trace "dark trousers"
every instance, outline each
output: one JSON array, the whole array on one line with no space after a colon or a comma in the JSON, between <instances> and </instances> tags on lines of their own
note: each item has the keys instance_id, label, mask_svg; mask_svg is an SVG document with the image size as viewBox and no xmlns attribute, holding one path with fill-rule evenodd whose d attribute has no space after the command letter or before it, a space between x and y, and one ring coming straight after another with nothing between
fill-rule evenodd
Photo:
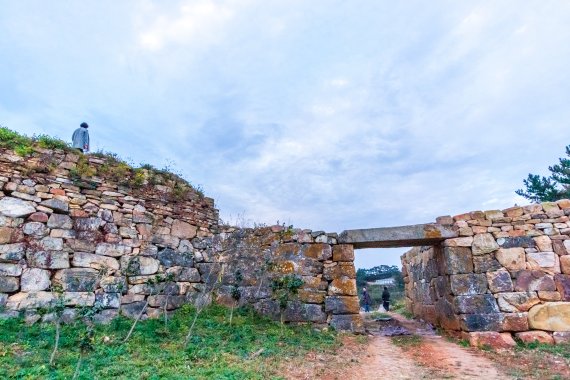
<instances>
[{"instance_id":1,"label":"dark trousers","mask_svg":"<svg viewBox=\"0 0 570 380\"><path fill-rule=\"evenodd\" d=\"M390 302L388 301L383 301L383 306L386 311L389 311Z\"/></svg>"}]
</instances>

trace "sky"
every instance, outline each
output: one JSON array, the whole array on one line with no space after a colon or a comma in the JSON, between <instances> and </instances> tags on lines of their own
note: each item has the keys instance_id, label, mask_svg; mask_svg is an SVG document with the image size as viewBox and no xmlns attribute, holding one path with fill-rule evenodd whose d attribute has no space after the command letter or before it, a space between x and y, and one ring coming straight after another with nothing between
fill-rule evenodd
<instances>
[{"instance_id":1,"label":"sky","mask_svg":"<svg viewBox=\"0 0 570 380\"><path fill-rule=\"evenodd\" d=\"M0 0L0 125L29 135L47 134L67 140L82 121L89 122L92 150L112 151L135 164L146 163L175 170L214 199L224 221L243 226L282 223L296 227L339 233L346 229L384 227L433 222L437 216L477 210L499 209L529 203L514 193L529 173L548 174L548 166L557 162L570 142L570 1L450 1L310 0L224 0L116 1L104 0L60 1ZM357 268L383 264L398 265L402 250L357 250Z\"/></svg>"}]
</instances>

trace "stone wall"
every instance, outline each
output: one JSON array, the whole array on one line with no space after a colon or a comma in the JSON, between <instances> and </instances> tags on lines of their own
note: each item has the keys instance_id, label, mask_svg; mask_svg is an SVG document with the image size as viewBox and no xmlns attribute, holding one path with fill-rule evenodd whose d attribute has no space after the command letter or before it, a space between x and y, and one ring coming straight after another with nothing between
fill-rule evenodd
<instances>
[{"instance_id":1,"label":"stone wall","mask_svg":"<svg viewBox=\"0 0 570 380\"><path fill-rule=\"evenodd\" d=\"M516 333L522 340L538 338L551 342L567 339L570 333L570 200L559 201L483 212L478 211L454 216L438 218L438 223L452 226L458 233L458 237L444 240L441 246L416 248L401 256L406 285L407 307L417 316L445 329L469 332L487 331Z\"/></svg>"},{"instance_id":2,"label":"stone wall","mask_svg":"<svg viewBox=\"0 0 570 380\"><path fill-rule=\"evenodd\" d=\"M218 214L212 199L205 197L175 176L140 169L136 171L111 157L80 155L71 151L37 149L31 156L23 158L7 150L0 150L0 298L1 316L17 316L23 311L32 322L40 318L38 310L64 302L66 318L74 318L80 311L91 310L96 320L107 321L120 313L133 318L143 310L143 318L157 317L186 303L202 304L214 300L231 306L249 304L263 314L289 322L310 322L320 325L329 324L338 329L358 331L362 329L357 298L353 246L337 244L336 235L277 226L253 229L243 229L218 225ZM302 286L284 300L276 296L275 283L288 276L302 280Z\"/></svg>"}]
</instances>

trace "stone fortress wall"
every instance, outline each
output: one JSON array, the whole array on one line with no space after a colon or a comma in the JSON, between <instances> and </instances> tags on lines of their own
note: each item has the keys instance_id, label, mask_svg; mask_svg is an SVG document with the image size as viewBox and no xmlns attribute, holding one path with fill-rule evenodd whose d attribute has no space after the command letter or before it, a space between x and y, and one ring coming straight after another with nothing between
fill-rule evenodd
<instances>
[{"instance_id":1,"label":"stone fortress wall","mask_svg":"<svg viewBox=\"0 0 570 380\"><path fill-rule=\"evenodd\" d=\"M570 200L561 200L557 202L548 202L503 210L479 211L448 217L438 217L438 224L451 226L457 233L457 237L444 240L441 245L414 248L402 256L403 272L405 278L407 307L416 316L447 330L462 331L473 344L512 345L511 333L526 341L538 340L547 343L570 341Z\"/></svg>"},{"instance_id":2,"label":"stone fortress wall","mask_svg":"<svg viewBox=\"0 0 570 380\"><path fill-rule=\"evenodd\" d=\"M95 313L94 320L108 321L120 313L130 317L158 317L187 303L201 304L213 300L230 305L249 304L264 315L290 322L307 322L355 331L362 330L356 287L352 245L337 244L336 235L277 226L253 229L220 226L213 200L174 178L155 176L144 170L135 171L110 158L79 154L69 150L52 150L35 148L31 155L23 158L6 149L0 149L0 316L16 316L23 312L30 321L39 319L41 310L57 302L66 304L65 317L71 319L87 309ZM292 276L303 280L300 289L277 297L276 283Z\"/></svg>"}]
</instances>

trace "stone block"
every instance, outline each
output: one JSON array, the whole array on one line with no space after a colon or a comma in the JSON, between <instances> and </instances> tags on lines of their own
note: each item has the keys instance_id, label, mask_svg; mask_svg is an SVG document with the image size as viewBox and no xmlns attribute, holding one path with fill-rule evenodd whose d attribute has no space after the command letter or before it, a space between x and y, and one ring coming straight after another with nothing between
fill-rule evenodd
<instances>
[{"instance_id":1,"label":"stone block","mask_svg":"<svg viewBox=\"0 0 570 380\"><path fill-rule=\"evenodd\" d=\"M12 293L18 291L20 287L20 281L18 277L4 276L0 275L0 293Z\"/></svg>"},{"instance_id":2,"label":"stone block","mask_svg":"<svg viewBox=\"0 0 570 380\"><path fill-rule=\"evenodd\" d=\"M36 222L47 223L48 219L48 215L46 213L40 212L35 212L28 217L28 220L32 222Z\"/></svg>"},{"instance_id":3,"label":"stone block","mask_svg":"<svg viewBox=\"0 0 570 380\"><path fill-rule=\"evenodd\" d=\"M63 238L45 237L39 241L38 247L42 250L49 251L61 251L63 248Z\"/></svg>"},{"instance_id":4,"label":"stone block","mask_svg":"<svg viewBox=\"0 0 570 380\"><path fill-rule=\"evenodd\" d=\"M327 313L338 314L358 314L360 310L360 305L359 300L357 296L330 296L325 298L325 310Z\"/></svg>"},{"instance_id":5,"label":"stone block","mask_svg":"<svg viewBox=\"0 0 570 380\"><path fill-rule=\"evenodd\" d=\"M496 260L494 252L490 254L487 254L473 257L473 264L475 273L484 273L492 271L496 271L501 269L504 267Z\"/></svg>"},{"instance_id":6,"label":"stone block","mask_svg":"<svg viewBox=\"0 0 570 380\"><path fill-rule=\"evenodd\" d=\"M22 267L20 264L8 263L0 263L0 276L19 277L22 273Z\"/></svg>"},{"instance_id":7,"label":"stone block","mask_svg":"<svg viewBox=\"0 0 570 380\"><path fill-rule=\"evenodd\" d=\"M501 248L496 252L495 256L498 262L504 267L510 271L522 270L526 269L526 259L525 252L523 248Z\"/></svg>"},{"instance_id":8,"label":"stone block","mask_svg":"<svg viewBox=\"0 0 570 380\"><path fill-rule=\"evenodd\" d=\"M478 313L476 314L464 314L460 316L460 320L461 330L470 332L481 331L500 331L503 318L503 314L499 313Z\"/></svg>"},{"instance_id":9,"label":"stone block","mask_svg":"<svg viewBox=\"0 0 570 380\"><path fill-rule=\"evenodd\" d=\"M96 247L95 252L96 254L101 255L114 257L118 257L123 256L131 252L131 248L123 244L98 243Z\"/></svg>"},{"instance_id":10,"label":"stone block","mask_svg":"<svg viewBox=\"0 0 570 380\"><path fill-rule=\"evenodd\" d=\"M473 255L476 256L486 254L497 250L499 247L492 234L485 233L483 234L479 234L475 235L473 239L472 250Z\"/></svg>"},{"instance_id":11,"label":"stone block","mask_svg":"<svg viewBox=\"0 0 570 380\"><path fill-rule=\"evenodd\" d=\"M0 244L2 244L11 243L15 231L13 228L7 227L0 227Z\"/></svg>"},{"instance_id":12,"label":"stone block","mask_svg":"<svg viewBox=\"0 0 570 380\"><path fill-rule=\"evenodd\" d=\"M193 253L189 252L183 253L174 251L173 249L167 248L159 249L157 254L157 258L160 262L160 264L167 268L176 266L191 267L194 265L193 259Z\"/></svg>"},{"instance_id":13,"label":"stone block","mask_svg":"<svg viewBox=\"0 0 570 380\"><path fill-rule=\"evenodd\" d=\"M528 236L513 237L501 238L497 239L497 243L499 244L500 248L528 248L535 247L536 244L533 238Z\"/></svg>"},{"instance_id":14,"label":"stone block","mask_svg":"<svg viewBox=\"0 0 570 380\"><path fill-rule=\"evenodd\" d=\"M89 253L83 252L75 252L72 262L74 267L80 267L96 269L119 270L120 266L118 260L112 257Z\"/></svg>"},{"instance_id":15,"label":"stone block","mask_svg":"<svg viewBox=\"0 0 570 380\"><path fill-rule=\"evenodd\" d=\"M443 254L444 252L445 268L447 274L461 274L472 273L474 268L473 265L473 257L470 248L457 246L457 247L450 246L448 247L444 247Z\"/></svg>"},{"instance_id":16,"label":"stone block","mask_svg":"<svg viewBox=\"0 0 570 380\"><path fill-rule=\"evenodd\" d=\"M299 289L298 293L298 297L301 302L306 303L310 303L321 304L325 302L326 292L327 291L321 291L313 289Z\"/></svg>"},{"instance_id":17,"label":"stone block","mask_svg":"<svg viewBox=\"0 0 570 380\"><path fill-rule=\"evenodd\" d=\"M498 305L500 310L504 312L526 312L535 305L540 303L540 300L535 292L513 292L509 293L501 293L497 295L497 299Z\"/></svg>"},{"instance_id":18,"label":"stone block","mask_svg":"<svg viewBox=\"0 0 570 380\"><path fill-rule=\"evenodd\" d=\"M511 279L510 273L506 270L502 269L502 270L491 272L487 272L486 275L489 289L492 293L505 292L513 292L513 283Z\"/></svg>"},{"instance_id":19,"label":"stone block","mask_svg":"<svg viewBox=\"0 0 570 380\"><path fill-rule=\"evenodd\" d=\"M348 331L356 333L364 333L364 324L362 318L358 315L354 315L349 314L345 315L333 315L329 322L329 325L338 331Z\"/></svg>"},{"instance_id":20,"label":"stone block","mask_svg":"<svg viewBox=\"0 0 570 380\"><path fill-rule=\"evenodd\" d=\"M570 274L570 255L559 256L561 271L564 274Z\"/></svg>"},{"instance_id":21,"label":"stone block","mask_svg":"<svg viewBox=\"0 0 570 380\"><path fill-rule=\"evenodd\" d=\"M553 332L553 337L555 344L566 344L570 343L570 332Z\"/></svg>"},{"instance_id":22,"label":"stone block","mask_svg":"<svg viewBox=\"0 0 570 380\"><path fill-rule=\"evenodd\" d=\"M66 292L93 292L98 287L99 277L97 270L84 268L71 268L67 269L64 269L57 271L54 277L53 282L60 284Z\"/></svg>"},{"instance_id":23,"label":"stone block","mask_svg":"<svg viewBox=\"0 0 570 380\"><path fill-rule=\"evenodd\" d=\"M112 320L118 316L119 312L117 309L105 309L94 315L93 320L93 322L97 324L104 325L110 324Z\"/></svg>"},{"instance_id":24,"label":"stone block","mask_svg":"<svg viewBox=\"0 0 570 380\"><path fill-rule=\"evenodd\" d=\"M51 214L47 222L47 224L48 228L63 229L69 229L73 228L73 225L72 220L68 215L60 214Z\"/></svg>"},{"instance_id":25,"label":"stone block","mask_svg":"<svg viewBox=\"0 0 570 380\"><path fill-rule=\"evenodd\" d=\"M526 344L533 343L538 343L552 345L555 343L552 335L544 331L525 331L523 332L519 332L515 334L516 338Z\"/></svg>"},{"instance_id":26,"label":"stone block","mask_svg":"<svg viewBox=\"0 0 570 380\"><path fill-rule=\"evenodd\" d=\"M161 247L165 247L174 249L178 247L180 240L180 239L171 235L166 235L155 234L157 235L153 235L151 242L156 245Z\"/></svg>"},{"instance_id":27,"label":"stone block","mask_svg":"<svg viewBox=\"0 0 570 380\"><path fill-rule=\"evenodd\" d=\"M69 211L69 207L68 203L56 198L52 198L44 201L39 204L46 207L47 207L53 210L57 213L68 213Z\"/></svg>"},{"instance_id":28,"label":"stone block","mask_svg":"<svg viewBox=\"0 0 570 380\"><path fill-rule=\"evenodd\" d=\"M566 301L570 301L570 275L564 274L556 274L554 277L555 286L555 290L557 290L561 295L562 300Z\"/></svg>"},{"instance_id":29,"label":"stone block","mask_svg":"<svg viewBox=\"0 0 570 380\"><path fill-rule=\"evenodd\" d=\"M487 348L487 347L496 350L511 349L516 347L516 343L512 338L511 334L501 333L494 331L482 331L480 332L472 332L464 334L463 338L469 341L470 345L474 347Z\"/></svg>"},{"instance_id":30,"label":"stone block","mask_svg":"<svg viewBox=\"0 0 570 380\"><path fill-rule=\"evenodd\" d=\"M467 247L471 248L471 247L473 243L473 237L469 236L465 237L462 237L446 239L442 244L445 247Z\"/></svg>"},{"instance_id":31,"label":"stone block","mask_svg":"<svg viewBox=\"0 0 570 380\"><path fill-rule=\"evenodd\" d=\"M44 223L34 222L29 222L24 224L22 230L25 235L30 235L37 238L37 237L41 237L47 235L48 231L46 226Z\"/></svg>"},{"instance_id":32,"label":"stone block","mask_svg":"<svg viewBox=\"0 0 570 380\"><path fill-rule=\"evenodd\" d=\"M531 329L551 331L557 331L570 332L570 302L546 302L546 303L534 306L529 311L529 325Z\"/></svg>"},{"instance_id":33,"label":"stone block","mask_svg":"<svg viewBox=\"0 0 570 380\"><path fill-rule=\"evenodd\" d=\"M41 291L45 290L49 288L51 284L50 277L50 271L42 269L36 268L27 268L23 270L21 278L21 290L24 292L32 292Z\"/></svg>"},{"instance_id":34,"label":"stone block","mask_svg":"<svg viewBox=\"0 0 570 380\"><path fill-rule=\"evenodd\" d=\"M174 281L187 282L193 282L195 283L200 282L200 274L198 269L185 267L176 266L167 269L166 273L167 275L172 274L174 275Z\"/></svg>"},{"instance_id":35,"label":"stone block","mask_svg":"<svg viewBox=\"0 0 570 380\"><path fill-rule=\"evenodd\" d=\"M553 252L533 252L526 255L528 263L534 264L541 268L550 269L554 269L557 265L557 255Z\"/></svg>"},{"instance_id":36,"label":"stone block","mask_svg":"<svg viewBox=\"0 0 570 380\"><path fill-rule=\"evenodd\" d=\"M100 286L102 290L108 293L126 293L128 288L125 277L105 276L101 278L99 286Z\"/></svg>"},{"instance_id":37,"label":"stone block","mask_svg":"<svg viewBox=\"0 0 570 380\"><path fill-rule=\"evenodd\" d=\"M186 295L153 295L148 298L149 302L149 306L154 307L158 307L164 310L165 304L167 310L171 310L176 309L180 307L185 303L186 299Z\"/></svg>"},{"instance_id":38,"label":"stone block","mask_svg":"<svg viewBox=\"0 0 570 380\"><path fill-rule=\"evenodd\" d=\"M552 252L553 250L552 243L551 239L548 236L542 235L533 238L535 242L537 250L543 252Z\"/></svg>"},{"instance_id":39,"label":"stone block","mask_svg":"<svg viewBox=\"0 0 570 380\"><path fill-rule=\"evenodd\" d=\"M450 282L452 293L455 295L469 295L482 294L486 293L487 289L487 277L483 274L459 274L455 275L450 275Z\"/></svg>"},{"instance_id":40,"label":"stone block","mask_svg":"<svg viewBox=\"0 0 570 380\"><path fill-rule=\"evenodd\" d=\"M127 304L122 304L120 309L120 313L128 318L134 319L137 318L146 305L146 301L138 301L140 302L135 302Z\"/></svg>"},{"instance_id":41,"label":"stone block","mask_svg":"<svg viewBox=\"0 0 570 380\"><path fill-rule=\"evenodd\" d=\"M528 318L528 313L503 313L503 319L501 325L501 331L509 331L511 332L526 331L529 329Z\"/></svg>"},{"instance_id":42,"label":"stone block","mask_svg":"<svg viewBox=\"0 0 570 380\"><path fill-rule=\"evenodd\" d=\"M302 246L301 252L305 257L317 260L330 260L332 256L332 251L331 246L327 244L318 243L316 244L307 244Z\"/></svg>"},{"instance_id":43,"label":"stone block","mask_svg":"<svg viewBox=\"0 0 570 380\"><path fill-rule=\"evenodd\" d=\"M0 214L8 217L15 218L19 218L28 216L36 211L35 207L29 202L17 198L9 197L3 197L0 201Z\"/></svg>"},{"instance_id":44,"label":"stone block","mask_svg":"<svg viewBox=\"0 0 570 380\"><path fill-rule=\"evenodd\" d=\"M160 265L159 261L151 257L143 256L128 257L124 256L126 257L121 257L121 266L126 272L130 276L151 275L157 273L159 269Z\"/></svg>"},{"instance_id":45,"label":"stone block","mask_svg":"<svg viewBox=\"0 0 570 380\"><path fill-rule=\"evenodd\" d=\"M64 269L70 267L69 258L69 253L62 251L40 251L36 252L28 251L26 255L27 262L29 267L39 268L46 269Z\"/></svg>"},{"instance_id":46,"label":"stone block","mask_svg":"<svg viewBox=\"0 0 570 380\"><path fill-rule=\"evenodd\" d=\"M16 243L14 244L6 244L0 245L0 262L7 262L16 263L21 260L24 256L26 248L26 243Z\"/></svg>"},{"instance_id":47,"label":"stone block","mask_svg":"<svg viewBox=\"0 0 570 380\"><path fill-rule=\"evenodd\" d=\"M339 278L335 279L329 284L328 293L330 295L341 295L356 296L357 294L356 279L343 278Z\"/></svg>"},{"instance_id":48,"label":"stone block","mask_svg":"<svg viewBox=\"0 0 570 380\"><path fill-rule=\"evenodd\" d=\"M348 244L340 244L342 245L337 245L332 247L333 255L333 261L338 262L353 262L354 260L354 250L352 245Z\"/></svg>"},{"instance_id":49,"label":"stone block","mask_svg":"<svg viewBox=\"0 0 570 380\"><path fill-rule=\"evenodd\" d=\"M55 299L55 295L51 292L40 291L38 292L29 292L27 293L23 292L17 293L9 297L6 304L6 308L10 310L18 310L33 309L43 307L48 307Z\"/></svg>"},{"instance_id":50,"label":"stone block","mask_svg":"<svg viewBox=\"0 0 570 380\"><path fill-rule=\"evenodd\" d=\"M330 281L335 278L345 277L353 279L357 278L356 277L356 271L353 263L347 262L335 262L337 263L326 264L324 265L323 274L323 278Z\"/></svg>"},{"instance_id":51,"label":"stone block","mask_svg":"<svg viewBox=\"0 0 570 380\"><path fill-rule=\"evenodd\" d=\"M284 320L290 322L306 322L325 323L327 319L327 316L323 310L323 306L316 304L306 304L299 302L289 302L283 314Z\"/></svg>"},{"instance_id":52,"label":"stone block","mask_svg":"<svg viewBox=\"0 0 570 380\"><path fill-rule=\"evenodd\" d=\"M552 276L545 273L539 270L525 270L518 272L515 284L515 291L553 291L557 290L555 283Z\"/></svg>"},{"instance_id":53,"label":"stone block","mask_svg":"<svg viewBox=\"0 0 570 380\"><path fill-rule=\"evenodd\" d=\"M558 301L562 300L561 294L557 291L537 291L539 298L543 301Z\"/></svg>"},{"instance_id":54,"label":"stone block","mask_svg":"<svg viewBox=\"0 0 570 380\"><path fill-rule=\"evenodd\" d=\"M490 294L483 294L481 295L474 295L456 296L454 302L455 300L455 309L458 313L465 314L485 314L498 313L499 311L495 298Z\"/></svg>"},{"instance_id":55,"label":"stone block","mask_svg":"<svg viewBox=\"0 0 570 380\"><path fill-rule=\"evenodd\" d=\"M63 298L66 306L93 306L95 301L95 293L88 291L83 291L71 292L67 291L63 293Z\"/></svg>"},{"instance_id":56,"label":"stone block","mask_svg":"<svg viewBox=\"0 0 570 380\"><path fill-rule=\"evenodd\" d=\"M174 220L171 227L171 235L180 239L191 239L195 237L197 232L197 227L185 222L178 220Z\"/></svg>"}]
</instances>

